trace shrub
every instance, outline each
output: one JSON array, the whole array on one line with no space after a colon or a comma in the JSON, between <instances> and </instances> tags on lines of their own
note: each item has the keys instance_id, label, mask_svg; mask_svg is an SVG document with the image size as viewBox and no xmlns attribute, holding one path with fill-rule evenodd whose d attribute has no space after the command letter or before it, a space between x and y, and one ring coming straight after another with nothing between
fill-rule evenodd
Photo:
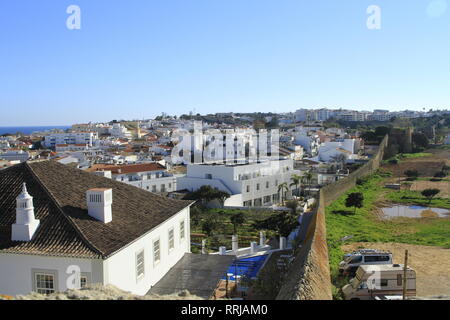
<instances>
[{"instance_id":1,"label":"shrub","mask_svg":"<svg viewBox=\"0 0 450 320\"><path fill-rule=\"evenodd\" d=\"M448 174L444 171L440 171L438 172L433 176L436 178L445 178L447 175Z\"/></svg>"},{"instance_id":2,"label":"shrub","mask_svg":"<svg viewBox=\"0 0 450 320\"><path fill-rule=\"evenodd\" d=\"M388 161L390 162L388 163L393 164L398 164L398 160L396 159L392 159Z\"/></svg>"},{"instance_id":3,"label":"shrub","mask_svg":"<svg viewBox=\"0 0 450 320\"><path fill-rule=\"evenodd\" d=\"M407 176L411 178L414 177L418 178L417 177L419 176L419 172L417 170L413 169L414 170L407 170L403 173Z\"/></svg>"}]
</instances>

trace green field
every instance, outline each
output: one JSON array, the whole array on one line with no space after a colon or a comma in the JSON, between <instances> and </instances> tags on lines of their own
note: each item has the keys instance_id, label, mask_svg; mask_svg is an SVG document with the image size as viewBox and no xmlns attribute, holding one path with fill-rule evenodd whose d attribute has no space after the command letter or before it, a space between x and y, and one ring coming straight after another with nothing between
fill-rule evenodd
<instances>
[{"instance_id":1,"label":"green field","mask_svg":"<svg viewBox=\"0 0 450 320\"><path fill-rule=\"evenodd\" d=\"M393 220L381 220L375 214L380 202L388 200L394 203L404 203L424 205L428 205L428 200L423 199L419 192L387 190L383 188L385 178L377 174L372 176L362 185L357 186L348 191L332 204L326 208L327 230L327 235L329 247L330 265L333 279L337 280L338 265L344 253L341 248L343 242L339 240L346 236L354 236L345 243L360 242L392 242L436 246L450 248L450 219L438 219L428 218L418 219L400 218ZM345 200L348 194L353 192L362 192L364 196L364 207L358 210L353 215L353 209L345 207ZM450 208L449 199L438 199L432 201L430 206L437 207Z\"/></svg>"}]
</instances>

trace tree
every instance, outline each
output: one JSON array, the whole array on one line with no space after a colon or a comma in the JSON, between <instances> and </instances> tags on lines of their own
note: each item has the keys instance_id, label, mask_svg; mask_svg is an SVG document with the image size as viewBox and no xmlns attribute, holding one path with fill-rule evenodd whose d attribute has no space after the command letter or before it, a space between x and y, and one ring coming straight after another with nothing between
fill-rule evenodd
<instances>
[{"instance_id":1,"label":"tree","mask_svg":"<svg viewBox=\"0 0 450 320\"><path fill-rule=\"evenodd\" d=\"M302 180L305 184L306 182L308 186L308 195L309 193L311 188L311 184L313 177L313 173L311 171L307 171L303 177Z\"/></svg>"},{"instance_id":2,"label":"tree","mask_svg":"<svg viewBox=\"0 0 450 320\"><path fill-rule=\"evenodd\" d=\"M278 193L282 192L281 193L281 200L283 204L286 198L286 194L289 190L288 184L286 182L281 184L278 187Z\"/></svg>"},{"instance_id":3,"label":"tree","mask_svg":"<svg viewBox=\"0 0 450 320\"><path fill-rule=\"evenodd\" d=\"M234 235L237 235L238 226L244 224L246 220L243 212L240 212L235 214L230 217L230 221L233 225L233 229Z\"/></svg>"},{"instance_id":4,"label":"tree","mask_svg":"<svg viewBox=\"0 0 450 320\"><path fill-rule=\"evenodd\" d=\"M415 146L419 148L423 148L424 149L428 147L429 143L429 141L426 135L422 133L418 132L420 133L413 133L412 137L412 141Z\"/></svg>"},{"instance_id":5,"label":"tree","mask_svg":"<svg viewBox=\"0 0 450 320\"><path fill-rule=\"evenodd\" d=\"M430 204L432 200L436 195L440 193L440 190L438 189L426 189L421 192L422 196L423 196L429 200L429 204Z\"/></svg>"},{"instance_id":6,"label":"tree","mask_svg":"<svg viewBox=\"0 0 450 320\"><path fill-rule=\"evenodd\" d=\"M301 183L302 177L296 174L293 174L291 178L292 184L291 182L290 187L295 186L296 188L296 194L298 197L299 193L299 186Z\"/></svg>"},{"instance_id":7,"label":"tree","mask_svg":"<svg viewBox=\"0 0 450 320\"><path fill-rule=\"evenodd\" d=\"M201 221L202 210L198 207L197 206L193 206L190 211L190 215L192 224L194 226L199 226L199 225Z\"/></svg>"},{"instance_id":8,"label":"tree","mask_svg":"<svg viewBox=\"0 0 450 320\"><path fill-rule=\"evenodd\" d=\"M212 237L215 231L219 228L219 224L215 216L211 215L209 215L207 219L202 223L202 230L208 237Z\"/></svg>"},{"instance_id":9,"label":"tree","mask_svg":"<svg viewBox=\"0 0 450 320\"><path fill-rule=\"evenodd\" d=\"M253 225L256 229L261 230L271 230L277 232L278 235L282 237L288 237L290 234L299 224L297 215L295 215L290 212L286 212L282 211L269 217L264 220L255 222Z\"/></svg>"},{"instance_id":10,"label":"tree","mask_svg":"<svg viewBox=\"0 0 450 320\"><path fill-rule=\"evenodd\" d=\"M352 193L347 196L345 203L346 207L354 207L355 209L354 214L356 214L356 209L358 208L362 208L363 206L364 197L362 193L358 192L359 193Z\"/></svg>"},{"instance_id":11,"label":"tree","mask_svg":"<svg viewBox=\"0 0 450 320\"><path fill-rule=\"evenodd\" d=\"M383 137L387 135L388 133L389 135L390 129L390 128L386 126L380 126L375 128L375 135L379 137Z\"/></svg>"},{"instance_id":12,"label":"tree","mask_svg":"<svg viewBox=\"0 0 450 320\"><path fill-rule=\"evenodd\" d=\"M208 185L203 185L205 186L202 186L197 190L188 194L185 198L187 200L200 200L204 206L206 204L209 202L217 199L218 200L223 204L224 203L226 199L230 197L230 194L228 193L212 187Z\"/></svg>"},{"instance_id":13,"label":"tree","mask_svg":"<svg viewBox=\"0 0 450 320\"><path fill-rule=\"evenodd\" d=\"M291 209L292 214L295 215L297 212L298 204L299 204L297 200L291 200L286 203L286 207L290 209Z\"/></svg>"}]
</instances>

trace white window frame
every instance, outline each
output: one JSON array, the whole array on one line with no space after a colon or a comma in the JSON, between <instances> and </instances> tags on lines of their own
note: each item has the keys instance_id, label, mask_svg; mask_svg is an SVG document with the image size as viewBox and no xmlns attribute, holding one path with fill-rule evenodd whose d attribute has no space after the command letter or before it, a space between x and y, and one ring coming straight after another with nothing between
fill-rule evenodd
<instances>
[{"instance_id":1,"label":"white window frame","mask_svg":"<svg viewBox=\"0 0 450 320\"><path fill-rule=\"evenodd\" d=\"M180 227L180 243L184 241L186 238L186 225L185 220L181 220L179 225Z\"/></svg>"},{"instance_id":2,"label":"white window frame","mask_svg":"<svg viewBox=\"0 0 450 320\"><path fill-rule=\"evenodd\" d=\"M36 269L32 269L32 284L33 292L39 293L42 294L50 294L58 292L58 274L57 270L48 270ZM51 276L53 277L53 287L52 289L44 288L38 288L37 283L37 277L38 275ZM38 290L44 290L51 291L53 292L45 293L41 292Z\"/></svg>"},{"instance_id":3,"label":"white window frame","mask_svg":"<svg viewBox=\"0 0 450 320\"><path fill-rule=\"evenodd\" d=\"M173 251L175 248L175 236L174 227L172 227L168 229L168 251L169 253ZM171 238L171 232L172 234L172 241Z\"/></svg>"},{"instance_id":4,"label":"white window frame","mask_svg":"<svg viewBox=\"0 0 450 320\"><path fill-rule=\"evenodd\" d=\"M135 260L135 264L136 280L138 281L142 280L145 276L145 253L144 249L142 249L137 252L136 251ZM142 273L140 273L140 269L139 256L142 255Z\"/></svg>"},{"instance_id":5,"label":"white window frame","mask_svg":"<svg viewBox=\"0 0 450 320\"><path fill-rule=\"evenodd\" d=\"M160 238L157 238L152 241L152 245L153 261L153 265L156 266L161 262L161 243ZM157 241L158 243L158 251L159 259L157 260L154 258L156 257L155 244Z\"/></svg>"}]
</instances>

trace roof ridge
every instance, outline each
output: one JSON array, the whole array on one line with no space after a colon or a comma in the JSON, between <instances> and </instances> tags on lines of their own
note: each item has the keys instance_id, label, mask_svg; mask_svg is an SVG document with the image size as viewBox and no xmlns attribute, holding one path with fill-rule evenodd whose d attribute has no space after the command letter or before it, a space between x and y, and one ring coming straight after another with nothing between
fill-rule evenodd
<instances>
[{"instance_id":1,"label":"roof ridge","mask_svg":"<svg viewBox=\"0 0 450 320\"><path fill-rule=\"evenodd\" d=\"M62 209L59 203L56 199L51 192L40 179L39 177L34 171L30 165L26 162L24 162L25 166L31 173L41 187L54 203L59 211L69 224L73 227L75 231L80 237L83 242L92 250L103 257L104 253L89 241L83 233L78 227L65 213Z\"/></svg>"}]
</instances>

